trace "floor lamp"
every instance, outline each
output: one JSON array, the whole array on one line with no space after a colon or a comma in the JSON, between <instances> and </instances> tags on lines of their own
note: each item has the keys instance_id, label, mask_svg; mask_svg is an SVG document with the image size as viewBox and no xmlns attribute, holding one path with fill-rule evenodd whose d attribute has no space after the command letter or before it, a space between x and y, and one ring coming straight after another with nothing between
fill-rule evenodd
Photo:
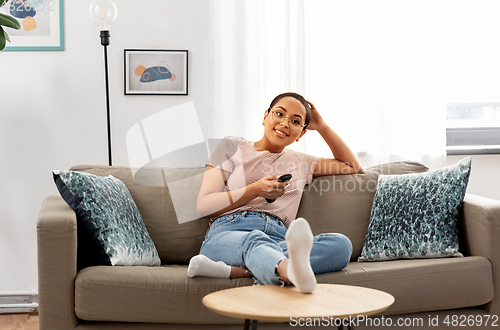
<instances>
[{"instance_id":1,"label":"floor lamp","mask_svg":"<svg viewBox=\"0 0 500 330\"><path fill-rule=\"evenodd\" d=\"M108 62L107 55L107 47L110 42L110 35L109 30L111 25L116 19L118 13L118 9L115 3L111 0L94 0L89 7L89 14L92 21L98 25L100 30L101 45L104 47L105 80L106 98L107 122L108 148L108 154L109 166L113 165L112 164L111 137L110 115L109 96Z\"/></svg>"}]
</instances>

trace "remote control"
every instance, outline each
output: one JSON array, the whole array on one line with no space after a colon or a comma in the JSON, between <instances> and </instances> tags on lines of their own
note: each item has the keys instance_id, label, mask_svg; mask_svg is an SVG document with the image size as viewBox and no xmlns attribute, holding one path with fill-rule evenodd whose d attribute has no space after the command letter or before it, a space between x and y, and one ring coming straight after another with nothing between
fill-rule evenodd
<instances>
[{"instance_id":1,"label":"remote control","mask_svg":"<svg viewBox=\"0 0 500 330\"><path fill-rule=\"evenodd\" d=\"M292 174L284 174L278 178L277 182L285 182L289 181L292 177ZM271 203L275 201L275 199L270 199L266 198L266 201L269 203Z\"/></svg>"}]
</instances>

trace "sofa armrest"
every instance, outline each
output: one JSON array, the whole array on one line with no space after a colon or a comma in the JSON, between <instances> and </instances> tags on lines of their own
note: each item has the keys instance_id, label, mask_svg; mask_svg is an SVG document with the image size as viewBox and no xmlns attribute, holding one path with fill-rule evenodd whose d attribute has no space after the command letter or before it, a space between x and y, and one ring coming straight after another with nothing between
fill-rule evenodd
<instances>
[{"instance_id":1,"label":"sofa armrest","mask_svg":"<svg viewBox=\"0 0 500 330\"><path fill-rule=\"evenodd\" d=\"M467 194L464 201L461 222L461 244L465 253L470 255L486 257L491 263L493 271L494 300L485 306L490 315L500 315L500 223L500 201L495 200L473 195Z\"/></svg>"},{"instance_id":2,"label":"sofa armrest","mask_svg":"<svg viewBox=\"0 0 500 330\"><path fill-rule=\"evenodd\" d=\"M74 308L74 301L75 281L77 270L77 227L76 214L65 202L60 196L48 196L44 201L38 217L37 226L38 272L40 330L47 329L74 329L78 323Z\"/></svg>"}]
</instances>

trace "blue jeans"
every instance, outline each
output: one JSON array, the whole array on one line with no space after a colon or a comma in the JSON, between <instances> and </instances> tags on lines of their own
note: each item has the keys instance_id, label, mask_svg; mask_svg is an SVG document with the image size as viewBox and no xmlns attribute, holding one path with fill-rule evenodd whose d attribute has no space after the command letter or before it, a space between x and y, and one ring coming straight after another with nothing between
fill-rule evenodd
<instances>
[{"instance_id":1,"label":"blue jeans","mask_svg":"<svg viewBox=\"0 0 500 330\"><path fill-rule=\"evenodd\" d=\"M276 268L279 262L288 257L287 245L285 240L286 228L279 219L266 213L249 211L241 211L219 217L213 222L206 235L201 248L200 253L215 261L222 261L231 266L237 266L246 268L260 284L282 284L276 273ZM352 244L345 235L333 233L315 235L310 256L311 265L315 274L338 271L343 269L348 265L352 252Z\"/></svg>"}]
</instances>

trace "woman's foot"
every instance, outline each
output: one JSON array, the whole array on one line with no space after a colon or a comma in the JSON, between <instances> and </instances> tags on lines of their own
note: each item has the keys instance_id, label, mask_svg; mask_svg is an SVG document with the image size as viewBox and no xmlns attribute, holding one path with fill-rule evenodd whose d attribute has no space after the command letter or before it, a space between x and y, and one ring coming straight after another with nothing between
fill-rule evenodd
<instances>
[{"instance_id":1,"label":"woman's foot","mask_svg":"<svg viewBox=\"0 0 500 330\"><path fill-rule=\"evenodd\" d=\"M205 256L200 254L193 257L190 260L187 272L188 277L202 276L204 277L223 278L229 278L231 273L231 266L228 265L221 261L217 262L214 261Z\"/></svg>"},{"instance_id":2,"label":"woman's foot","mask_svg":"<svg viewBox=\"0 0 500 330\"><path fill-rule=\"evenodd\" d=\"M289 256L288 262L286 262L281 266L287 266L286 275L292 284L296 286L298 290L304 293L312 293L316 286L316 279L310 263L310 255L313 243L313 234L307 221L302 218L293 220L287 231L285 238L287 245Z\"/></svg>"},{"instance_id":3,"label":"woman's foot","mask_svg":"<svg viewBox=\"0 0 500 330\"><path fill-rule=\"evenodd\" d=\"M216 262L203 255L199 255L192 257L189 264L187 273L189 277L194 277L198 276L218 278L237 278L252 277L254 276L245 269L245 268L233 266L227 266L223 261Z\"/></svg>"}]
</instances>

